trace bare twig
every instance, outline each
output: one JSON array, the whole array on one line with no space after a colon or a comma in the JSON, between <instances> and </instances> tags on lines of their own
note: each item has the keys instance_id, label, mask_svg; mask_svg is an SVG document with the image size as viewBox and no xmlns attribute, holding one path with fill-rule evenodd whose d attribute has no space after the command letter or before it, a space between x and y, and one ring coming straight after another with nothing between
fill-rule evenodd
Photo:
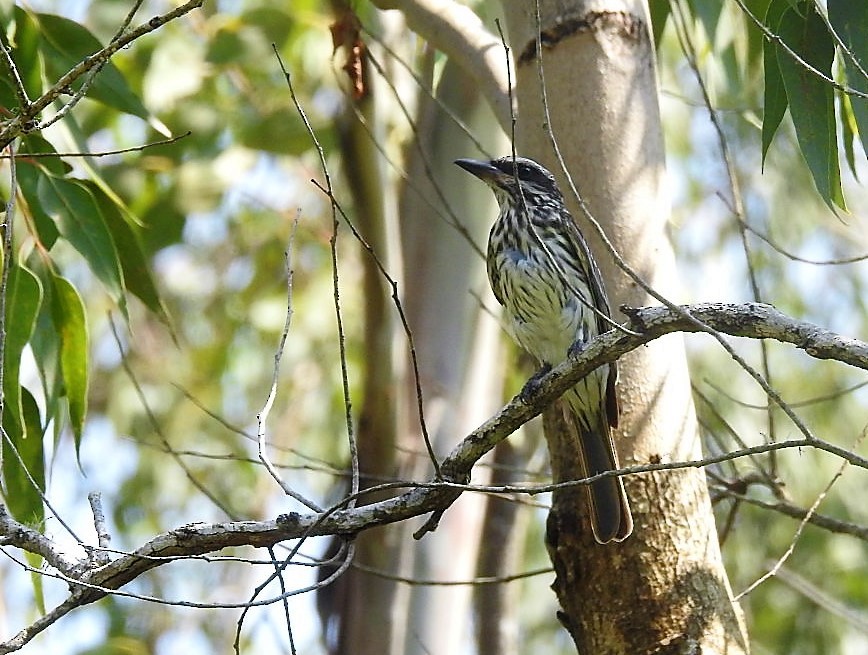
<instances>
[{"instance_id":1,"label":"bare twig","mask_svg":"<svg viewBox=\"0 0 868 655\"><path fill-rule=\"evenodd\" d=\"M92 559L93 564L99 566L107 564L110 558L106 551L109 547L111 542L111 536L108 530L105 516L102 505L101 494L98 492L92 492L88 494L88 500L91 507L94 523L95 532L97 536L98 549L86 547Z\"/></svg>"},{"instance_id":2,"label":"bare twig","mask_svg":"<svg viewBox=\"0 0 868 655\"><path fill-rule=\"evenodd\" d=\"M272 463L268 455L266 441L266 426L268 417L277 395L281 361L290 329L293 312L293 274L291 253L298 222L298 216L294 221L284 258L287 295L287 305L283 330L275 353L271 387L262 410L257 415L257 437L258 457L268 472L286 494L314 511L322 511L322 508L293 489L283 479Z\"/></svg>"},{"instance_id":3,"label":"bare twig","mask_svg":"<svg viewBox=\"0 0 868 655\"><path fill-rule=\"evenodd\" d=\"M0 52L2 52L4 62L12 80L19 108L24 108L30 105L30 100L16 64L4 39L0 37Z\"/></svg>"},{"instance_id":4,"label":"bare twig","mask_svg":"<svg viewBox=\"0 0 868 655\"><path fill-rule=\"evenodd\" d=\"M4 416L5 404L5 361L7 337L7 326L6 322L9 276L14 261L13 256L13 230L16 207L17 188L15 156L15 144L11 142L8 146L10 160L10 187L9 196L5 206L4 220L0 227L2 231L2 271L0 275L0 417ZM3 438L8 439L5 429L0 426L3 432Z\"/></svg>"},{"instance_id":5,"label":"bare twig","mask_svg":"<svg viewBox=\"0 0 868 655\"><path fill-rule=\"evenodd\" d=\"M843 534L855 537L868 543L868 527L851 522L844 521L814 512L812 515L809 510L784 500L768 501L744 494L737 493L730 489L723 487L719 487L720 493L732 499L764 509L774 511L789 517L800 520L806 520L811 524L830 533Z\"/></svg>"},{"instance_id":6,"label":"bare twig","mask_svg":"<svg viewBox=\"0 0 868 655\"><path fill-rule=\"evenodd\" d=\"M392 298L398 312L408 344L416 389L417 405L422 436L437 477L441 476L440 465L434 452L424 416L424 404L415 345L410 327L401 303L397 282L388 272L373 249L362 236L339 204L334 194L323 151L315 134L299 102L292 86L291 77L275 49L283 73L286 79L292 99L320 155L321 167L324 173L326 185L322 185L315 180L311 180L329 199L333 214L334 230L331 244L332 250L335 300L339 327L342 369L343 373L348 425L352 428L352 421L349 409L349 392L346 374L345 352L339 305L339 292L337 276L336 239L339 215L351 230L354 236L372 258L385 280L389 283L392 293ZM359 468L354 438L351 444L351 455L354 473ZM358 490L358 480L353 479L353 494Z\"/></svg>"},{"instance_id":7,"label":"bare twig","mask_svg":"<svg viewBox=\"0 0 868 655\"><path fill-rule=\"evenodd\" d=\"M112 40L108 45L84 59L59 78L52 87L41 96L26 106L10 120L5 122L0 130L0 148L5 148L16 136L38 130L43 128L35 121L41 112L69 89L72 84L96 68L101 67L118 51L139 38L188 13L194 9L201 7L205 0L190 0L185 3L163 14L155 16L146 22Z\"/></svg>"},{"instance_id":8,"label":"bare twig","mask_svg":"<svg viewBox=\"0 0 868 655\"><path fill-rule=\"evenodd\" d=\"M187 132L170 138L151 142L136 146L97 152L64 152L60 153L54 152L37 153L19 152L16 156L20 159L53 158L62 158L91 157L95 158L134 152L141 152L148 148L172 144L193 134L189 129ZM0 159L9 159L9 155L0 154Z\"/></svg>"},{"instance_id":9,"label":"bare twig","mask_svg":"<svg viewBox=\"0 0 868 655\"><path fill-rule=\"evenodd\" d=\"M713 128L717 137L721 158L725 167L729 184L732 203L728 203L737 225L741 244L746 260L749 284L754 302L763 302L752 254L747 236L747 220L738 176L727 138L724 132L704 79L700 71L695 46L686 25L683 4L676 2L672 4L677 37L699 88ZM768 347L765 341L759 342L762 375L769 385L773 386ZM770 404L766 413L767 429L767 440L776 441L776 424L774 406ZM773 453L770 459L771 476L775 477L777 466Z\"/></svg>"},{"instance_id":10,"label":"bare twig","mask_svg":"<svg viewBox=\"0 0 868 655\"><path fill-rule=\"evenodd\" d=\"M827 266L846 265L861 262L868 259L868 254L856 255L847 257L825 260L816 260L803 257L790 252L775 242L767 235L760 232L755 228L750 225L745 223L744 228L779 253L787 258L797 262L820 266Z\"/></svg>"},{"instance_id":11,"label":"bare twig","mask_svg":"<svg viewBox=\"0 0 868 655\"><path fill-rule=\"evenodd\" d=\"M273 50L285 79L293 104L307 131L319 156L320 166L323 173L331 202L332 220L333 231L330 240L332 267L333 294L337 325L345 415L352 473L351 486L351 496L359 491L359 468L358 451L353 418L347 366L345 337L340 299L340 290L337 251L337 239L339 224L337 207L332 190L331 178L324 151L308 118L295 93L291 75L285 66L277 47L273 45Z\"/></svg>"},{"instance_id":12,"label":"bare twig","mask_svg":"<svg viewBox=\"0 0 868 655\"><path fill-rule=\"evenodd\" d=\"M787 549L766 573L761 576L740 593L733 597L736 602L754 590L767 580L776 575L793 553L804 529L810 522L816 511L833 486L841 477L850 463L845 459L840 465L837 471L815 500L802 519ZM854 445L854 449L866 435L868 431L864 431Z\"/></svg>"}]
</instances>

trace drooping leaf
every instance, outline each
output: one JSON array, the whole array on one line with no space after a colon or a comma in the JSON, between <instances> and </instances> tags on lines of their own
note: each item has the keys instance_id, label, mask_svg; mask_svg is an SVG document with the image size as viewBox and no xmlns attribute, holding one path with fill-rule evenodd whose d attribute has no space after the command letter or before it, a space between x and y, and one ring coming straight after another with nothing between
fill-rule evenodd
<instances>
[{"instance_id":1,"label":"drooping leaf","mask_svg":"<svg viewBox=\"0 0 868 655\"><path fill-rule=\"evenodd\" d=\"M838 110L838 115L841 126L842 134L842 141L845 159L852 174L858 179L858 171L856 165L854 143L858 130L849 94L842 93L839 95Z\"/></svg>"},{"instance_id":2,"label":"drooping leaf","mask_svg":"<svg viewBox=\"0 0 868 655\"><path fill-rule=\"evenodd\" d=\"M42 50L47 74L52 80L58 79L85 58L102 49L102 45L96 37L81 24L67 18L47 13L40 13L35 15L40 27L43 38ZM148 113L141 101L132 91L121 73L112 62L108 61L97 74L88 92L88 97L103 103L120 111L148 119ZM80 78L72 85L74 90L79 90L84 78Z\"/></svg>"},{"instance_id":3,"label":"drooping leaf","mask_svg":"<svg viewBox=\"0 0 868 655\"><path fill-rule=\"evenodd\" d=\"M53 292L52 273L47 266L39 266L41 259L33 259L34 269L39 277L43 291L43 297L33 331L29 343L42 384L45 419L46 424L52 421L57 425L64 425L66 420L65 407L61 400L63 392L63 383L60 365L60 338L55 328L52 313L53 302L51 297Z\"/></svg>"},{"instance_id":4,"label":"drooping leaf","mask_svg":"<svg viewBox=\"0 0 868 655\"><path fill-rule=\"evenodd\" d=\"M688 0L692 10L693 15L697 17L703 26L710 42L714 42L723 6L723 3L713 0Z\"/></svg>"},{"instance_id":5,"label":"drooping leaf","mask_svg":"<svg viewBox=\"0 0 868 655\"><path fill-rule=\"evenodd\" d=\"M776 132L785 114L788 104L787 97L777 59L776 44L768 39L763 39L764 91L762 133L762 162L763 166L769 148ZM774 33L778 33L781 16L789 7L787 0L771 0L765 15L764 22L765 26Z\"/></svg>"},{"instance_id":6,"label":"drooping leaf","mask_svg":"<svg viewBox=\"0 0 868 655\"><path fill-rule=\"evenodd\" d=\"M833 87L781 47L777 47L777 59L787 96L800 150L808 166L819 194L830 207L834 205L846 210L841 184L838 160ZM812 6L805 4L804 15L789 7L780 18L779 31L781 39L808 64L830 78L835 50L833 40L823 19Z\"/></svg>"},{"instance_id":7,"label":"drooping leaf","mask_svg":"<svg viewBox=\"0 0 868 655\"><path fill-rule=\"evenodd\" d=\"M827 4L830 23L849 53L841 58L847 70L847 84L857 91L868 93L868 30L868 3L848 0L828 0ZM850 95L849 99L864 151L868 154L868 98Z\"/></svg>"},{"instance_id":8,"label":"drooping leaf","mask_svg":"<svg viewBox=\"0 0 868 655\"><path fill-rule=\"evenodd\" d=\"M26 388L21 388L21 403L23 419L23 437L17 442L15 452L5 443L3 470L4 485L8 492L7 505L12 516L21 522L40 528L44 523L44 506L42 498L46 490L45 477L45 459L43 433L38 406L33 396ZM25 557L34 570L31 575L36 603L39 610L44 613L43 576L37 572L42 563L42 558L34 553L26 552Z\"/></svg>"},{"instance_id":9,"label":"drooping leaf","mask_svg":"<svg viewBox=\"0 0 868 655\"><path fill-rule=\"evenodd\" d=\"M649 5L649 9L655 46L655 48L659 48L660 41L668 18L671 13L671 8L670 3L666 0L650 0Z\"/></svg>"},{"instance_id":10,"label":"drooping leaf","mask_svg":"<svg viewBox=\"0 0 868 655\"><path fill-rule=\"evenodd\" d=\"M20 386L20 366L22 353L32 333L42 296L40 282L30 271L12 262L8 276L5 324L3 393L4 401L2 420L6 436L0 445L2 456L2 471L6 502L13 517L20 521L34 522L41 519L41 501L34 485L27 476L28 471L38 487L40 481L44 489L44 471L42 467L41 432L39 425L38 410L35 405L29 392ZM39 466L35 462L38 454Z\"/></svg>"},{"instance_id":11,"label":"drooping leaf","mask_svg":"<svg viewBox=\"0 0 868 655\"><path fill-rule=\"evenodd\" d=\"M20 393L23 422L20 438L12 441L12 446L4 440L3 447L3 478L6 491L6 503L11 515L18 521L34 526L40 526L44 517L44 508L40 492L45 492L45 475L43 443L43 434L38 406L33 396L27 389L22 387Z\"/></svg>"},{"instance_id":12,"label":"drooping leaf","mask_svg":"<svg viewBox=\"0 0 868 655\"><path fill-rule=\"evenodd\" d=\"M21 355L32 333L42 297L41 285L35 275L24 267L12 262L9 271L7 286L4 350L4 372L3 387L6 408L13 412L19 428L23 425L23 421L20 408L19 383Z\"/></svg>"},{"instance_id":13,"label":"drooping leaf","mask_svg":"<svg viewBox=\"0 0 868 655\"><path fill-rule=\"evenodd\" d=\"M52 285L51 301L53 323L59 338L60 349L59 354L60 365L68 407L70 424L73 432L77 454L79 450L87 406L88 376L88 331L84 305L77 291L69 281L62 277L54 275L51 279Z\"/></svg>"},{"instance_id":14,"label":"drooping leaf","mask_svg":"<svg viewBox=\"0 0 868 655\"><path fill-rule=\"evenodd\" d=\"M101 210L116 247L122 268L127 289L142 301L149 310L168 326L169 317L158 291L149 263L144 251L139 229L125 220L118 206L95 185L91 183L86 183Z\"/></svg>"},{"instance_id":15,"label":"drooping leaf","mask_svg":"<svg viewBox=\"0 0 868 655\"><path fill-rule=\"evenodd\" d=\"M124 280L120 262L114 241L96 201L90 191L78 180L63 178L52 175L42 175L38 182L38 197L42 202L44 210L49 213L63 237L85 258L94 274L103 284L114 300L124 309Z\"/></svg>"},{"instance_id":16,"label":"drooping leaf","mask_svg":"<svg viewBox=\"0 0 868 655\"><path fill-rule=\"evenodd\" d=\"M40 177L50 172L60 176L65 175L71 168L59 157L38 157L42 154L56 154L56 150L48 141L37 135L27 135L22 141L19 153L16 158L17 167L16 171L19 188L26 202L26 208L33 220L39 240L46 250L51 249L59 235L56 224L44 209L38 195L38 184Z\"/></svg>"}]
</instances>

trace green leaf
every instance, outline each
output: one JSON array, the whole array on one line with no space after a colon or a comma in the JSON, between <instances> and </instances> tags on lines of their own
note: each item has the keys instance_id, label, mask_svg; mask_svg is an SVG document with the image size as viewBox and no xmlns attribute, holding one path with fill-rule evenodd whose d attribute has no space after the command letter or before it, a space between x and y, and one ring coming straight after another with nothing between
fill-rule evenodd
<instances>
[{"instance_id":1,"label":"green leaf","mask_svg":"<svg viewBox=\"0 0 868 655\"><path fill-rule=\"evenodd\" d=\"M723 3L718 0L688 0L692 8L692 14L699 19L703 26L707 35L709 42L714 43L723 6Z\"/></svg>"},{"instance_id":2,"label":"green leaf","mask_svg":"<svg viewBox=\"0 0 868 655\"><path fill-rule=\"evenodd\" d=\"M34 157L30 155L43 154L56 154L54 147L44 139L37 135L29 135L22 140L20 152L16 157L17 167L16 171L18 184L27 205L27 210L36 228L37 235L43 247L48 251L53 246L59 235L56 225L49 215L43 210L42 203L38 196L38 184L40 177L52 172L61 176L65 175L70 167L58 157Z\"/></svg>"},{"instance_id":3,"label":"green leaf","mask_svg":"<svg viewBox=\"0 0 868 655\"><path fill-rule=\"evenodd\" d=\"M41 434L38 410L31 394L20 386L20 365L22 353L32 333L42 296L40 282L30 271L13 263L9 271L7 290L4 351L4 378L3 382L4 404L2 421L6 436L1 443L3 485L6 503L15 520L32 522L41 520L42 512L41 499L26 474L28 470L35 482L44 488L44 475Z\"/></svg>"},{"instance_id":4,"label":"green leaf","mask_svg":"<svg viewBox=\"0 0 868 655\"><path fill-rule=\"evenodd\" d=\"M91 32L77 22L52 14L40 13L36 15L44 41L42 49L47 75L55 80L61 77L87 57L102 49L102 45ZM138 116L147 120L149 115L141 101L132 91L121 73L112 62L108 60L96 76L87 94L91 98L123 112ZM85 76L73 83L73 90L79 90Z\"/></svg>"},{"instance_id":5,"label":"green leaf","mask_svg":"<svg viewBox=\"0 0 868 655\"><path fill-rule=\"evenodd\" d=\"M798 62L783 48L777 47L777 59L789 103L791 116L794 124L800 149L814 180L818 192L830 208L834 205L846 210L841 184L838 160L833 88L830 84ZM788 45L806 62L822 73L830 77L835 52L834 43L823 19L811 5L805 5L805 17L791 7L783 13L779 26L780 37Z\"/></svg>"},{"instance_id":6,"label":"green leaf","mask_svg":"<svg viewBox=\"0 0 868 655\"><path fill-rule=\"evenodd\" d=\"M41 285L35 275L27 269L12 262L9 272L7 287L4 352L4 370L3 389L6 407L13 415L19 430L24 423L20 408L19 379L21 355L32 333L42 297ZM4 424L7 418L4 414Z\"/></svg>"},{"instance_id":7,"label":"green leaf","mask_svg":"<svg viewBox=\"0 0 868 655\"><path fill-rule=\"evenodd\" d=\"M45 475L43 441L38 405L30 392L23 386L20 390L23 421L23 429L18 439L11 439L14 449L5 439L3 443L3 479L6 492L6 503L11 515L20 522L40 527L44 518L44 508L40 492L45 492Z\"/></svg>"},{"instance_id":8,"label":"green leaf","mask_svg":"<svg viewBox=\"0 0 868 655\"><path fill-rule=\"evenodd\" d=\"M763 60L765 84L764 89L764 111L762 127L762 164L764 164L768 149L787 109L788 102L777 58L777 45L769 39L763 39ZM765 26L774 33L778 33L781 17L789 6L787 0L772 0L768 7L764 20Z\"/></svg>"},{"instance_id":9,"label":"green leaf","mask_svg":"<svg viewBox=\"0 0 868 655\"><path fill-rule=\"evenodd\" d=\"M54 175L43 175L38 182L38 196L42 203L44 209L54 220L60 233L85 259L96 276L103 284L116 302L125 310L124 291L124 279L115 243L97 203L90 191L78 180L61 178Z\"/></svg>"},{"instance_id":10,"label":"green leaf","mask_svg":"<svg viewBox=\"0 0 868 655\"><path fill-rule=\"evenodd\" d=\"M849 168L854 177L858 179L858 173L855 161L855 150L853 146L857 131L856 127L856 123L850 98L847 94L841 93L839 97L838 110L839 108L839 121L841 125L842 133L842 142L844 149L844 154Z\"/></svg>"},{"instance_id":11,"label":"green leaf","mask_svg":"<svg viewBox=\"0 0 868 655\"><path fill-rule=\"evenodd\" d=\"M68 407L70 423L74 437L76 450L78 454L83 429L87 406L88 376L88 331L84 305L77 291L69 281L62 277L53 275L51 279L52 285L51 301L53 324L60 338L59 360Z\"/></svg>"},{"instance_id":12,"label":"green leaf","mask_svg":"<svg viewBox=\"0 0 868 655\"><path fill-rule=\"evenodd\" d=\"M847 70L847 82L853 89L868 94L868 78L864 73L868 68L868 3L849 0L828 0L827 4L829 20L833 28L849 52L859 65L855 64L849 55L841 57ZM850 95L850 102L864 152L868 153L868 98Z\"/></svg>"},{"instance_id":13,"label":"green leaf","mask_svg":"<svg viewBox=\"0 0 868 655\"><path fill-rule=\"evenodd\" d=\"M147 308L168 326L169 322L168 313L159 294L150 266L143 247L139 228L125 220L120 208L94 184L86 183L100 208L115 244L123 271L126 288L143 302Z\"/></svg>"},{"instance_id":14,"label":"green leaf","mask_svg":"<svg viewBox=\"0 0 868 655\"><path fill-rule=\"evenodd\" d=\"M649 8L654 40L655 48L659 48L660 41L668 18L671 13L671 8L669 0L649 0Z\"/></svg>"},{"instance_id":15,"label":"green leaf","mask_svg":"<svg viewBox=\"0 0 868 655\"><path fill-rule=\"evenodd\" d=\"M62 375L59 362L60 338L55 328L52 313L53 302L51 298L53 286L52 280L53 274L45 264L39 265L42 259L38 258L34 260L34 267L39 275L44 295L29 343L42 382L46 424L54 420L56 425L61 425L66 418L60 414L64 407L60 400L63 393Z\"/></svg>"}]
</instances>

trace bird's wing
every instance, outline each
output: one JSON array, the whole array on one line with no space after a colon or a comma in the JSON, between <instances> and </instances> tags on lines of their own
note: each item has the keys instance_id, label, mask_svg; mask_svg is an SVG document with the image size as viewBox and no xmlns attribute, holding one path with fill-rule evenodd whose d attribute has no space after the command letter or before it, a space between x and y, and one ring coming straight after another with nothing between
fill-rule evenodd
<instances>
[{"instance_id":1,"label":"bird's wing","mask_svg":"<svg viewBox=\"0 0 868 655\"><path fill-rule=\"evenodd\" d=\"M565 230L578 253L585 256L579 257L575 261L582 262L584 275L595 307L606 317L611 317L611 309L600 270L583 235L568 211L564 210L562 217L565 223ZM617 427L620 411L616 388L616 384L618 375L617 364L613 361L609 366L605 401L608 420L611 427ZM598 335L606 332L613 326L597 313L596 318Z\"/></svg>"}]
</instances>

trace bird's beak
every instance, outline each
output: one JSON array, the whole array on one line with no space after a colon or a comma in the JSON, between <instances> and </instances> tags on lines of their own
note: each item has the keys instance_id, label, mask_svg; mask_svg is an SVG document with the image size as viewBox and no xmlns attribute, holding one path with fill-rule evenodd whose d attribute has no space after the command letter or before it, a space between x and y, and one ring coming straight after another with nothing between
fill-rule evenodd
<instances>
[{"instance_id":1,"label":"bird's beak","mask_svg":"<svg viewBox=\"0 0 868 655\"><path fill-rule=\"evenodd\" d=\"M504 173L500 170L492 165L488 162L471 159L456 159L454 163L480 179L488 183L495 182L503 177Z\"/></svg>"}]
</instances>

